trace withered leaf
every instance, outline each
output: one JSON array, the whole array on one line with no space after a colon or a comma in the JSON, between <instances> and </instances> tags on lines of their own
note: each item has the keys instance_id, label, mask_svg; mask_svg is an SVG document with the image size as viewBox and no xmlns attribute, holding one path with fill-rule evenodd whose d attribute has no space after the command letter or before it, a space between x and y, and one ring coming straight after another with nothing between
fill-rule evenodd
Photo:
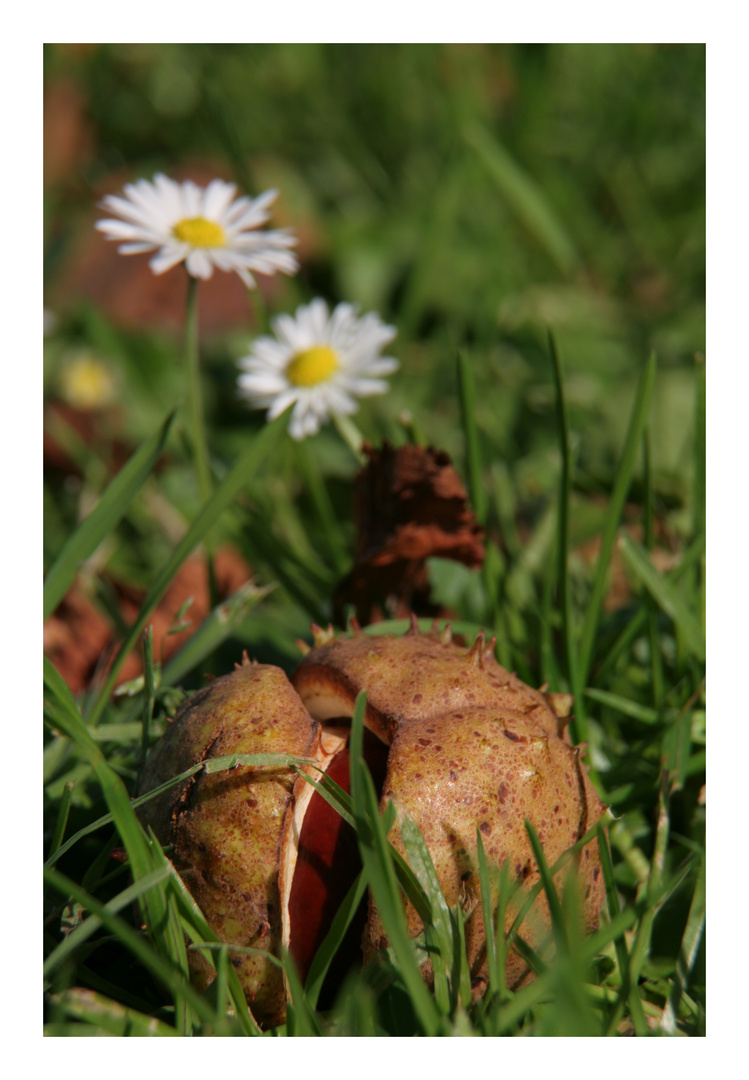
<instances>
[{"instance_id":1,"label":"withered leaf","mask_svg":"<svg viewBox=\"0 0 749 1080\"><path fill-rule=\"evenodd\" d=\"M354 496L356 535L354 567L339 585L334 598L334 615L340 623L347 605L354 605L358 619L363 625L387 617L400 617L411 614L434 615L439 613L430 600L426 560L431 557L452 559L472 568L481 567L484 557L483 532L467 502L465 488L447 452L408 444L396 449L386 441L379 449L364 445L369 461L356 477Z\"/></svg>"}]
</instances>

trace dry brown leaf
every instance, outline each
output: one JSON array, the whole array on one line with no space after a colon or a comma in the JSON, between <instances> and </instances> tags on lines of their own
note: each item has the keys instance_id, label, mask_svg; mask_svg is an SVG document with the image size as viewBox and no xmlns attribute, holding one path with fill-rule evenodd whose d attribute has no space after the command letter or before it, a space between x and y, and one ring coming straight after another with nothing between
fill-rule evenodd
<instances>
[{"instance_id":1,"label":"dry brown leaf","mask_svg":"<svg viewBox=\"0 0 749 1080\"><path fill-rule=\"evenodd\" d=\"M86 593L80 583L76 583L44 626L44 652L54 664L74 693L83 691L95 677L101 676L114 658L116 642L112 627ZM198 628L210 612L210 599L205 558L197 553L185 561L149 620L153 628L154 658L164 664ZM226 547L218 550L213 561L218 593L221 599L228 597L251 577L251 569L234 549ZM120 610L125 624L131 624L136 618L146 593L112 582L120 600ZM135 651L126 659L117 681L117 686L136 677L143 671L142 658ZM191 596L193 601L182 619L190 625L179 633L169 634L179 611Z\"/></svg>"},{"instance_id":2,"label":"dry brown leaf","mask_svg":"<svg viewBox=\"0 0 749 1080\"><path fill-rule=\"evenodd\" d=\"M355 484L354 510L357 533L354 566L339 586L334 597L334 613L340 622L346 605L353 604L359 621L364 624L386 617L402 617L409 614L434 615L438 612L430 600L426 560L431 557L452 559L472 568L481 567L484 558L483 531L468 505L465 489L447 452L413 445L395 448L385 441L379 450L364 444L369 462L357 476Z\"/></svg>"}]
</instances>

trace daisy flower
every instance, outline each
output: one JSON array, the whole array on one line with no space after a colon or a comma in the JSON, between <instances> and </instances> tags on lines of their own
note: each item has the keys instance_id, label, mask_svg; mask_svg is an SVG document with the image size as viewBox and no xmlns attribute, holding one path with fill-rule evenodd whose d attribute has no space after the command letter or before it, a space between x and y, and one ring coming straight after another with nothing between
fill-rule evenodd
<instances>
[{"instance_id":1,"label":"daisy flower","mask_svg":"<svg viewBox=\"0 0 749 1080\"><path fill-rule=\"evenodd\" d=\"M379 356L380 350L396 336L395 328L385 325L374 312L358 318L356 307L341 302L330 315L325 301L317 299L298 309L295 316L282 315L271 320L275 337L263 336L256 340L249 355L238 362L243 372L238 379L239 392L255 408L267 408L269 422L294 404L288 433L297 441L314 434L332 417L352 415L358 408L355 398L387 392L388 384L380 377L395 372L399 365L395 358Z\"/></svg>"},{"instance_id":2,"label":"daisy flower","mask_svg":"<svg viewBox=\"0 0 749 1080\"><path fill-rule=\"evenodd\" d=\"M278 194L272 189L253 199L246 196L235 198L236 185L215 178L203 189L190 180L178 183L159 172L152 181L141 179L124 187L124 196L107 195L100 205L117 216L96 221L96 226L109 240L122 241L118 251L127 254L157 251L149 263L153 272L160 275L184 260L188 272L193 278L209 279L215 268L224 271L235 271L249 288L256 286L251 271L270 275L277 271L292 274L299 268L296 259L289 250L297 240L288 229L264 231L260 227L270 218L267 209Z\"/></svg>"}]
</instances>

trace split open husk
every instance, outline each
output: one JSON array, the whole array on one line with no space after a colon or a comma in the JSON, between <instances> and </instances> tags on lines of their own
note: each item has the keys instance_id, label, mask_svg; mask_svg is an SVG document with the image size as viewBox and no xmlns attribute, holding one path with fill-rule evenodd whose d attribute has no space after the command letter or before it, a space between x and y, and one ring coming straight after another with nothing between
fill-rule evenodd
<instances>
[{"instance_id":1,"label":"split open husk","mask_svg":"<svg viewBox=\"0 0 749 1080\"><path fill-rule=\"evenodd\" d=\"M470 649L453 643L449 631L422 634L414 623L407 635L370 635L357 630L345 638L313 627L315 644L289 678L278 668L247 661L190 698L148 758L141 790L148 791L200 761L227 754L283 753L311 759L344 787L348 788L348 729L358 691L367 691L365 758L381 791L382 809L392 799L399 814L408 813L423 833L448 904L461 905L466 916L466 944L475 995L482 992L487 978L484 929L478 873L477 828L490 866L509 865L511 875L530 888L540 879L524 820L534 824L550 865L585 834L605 812L567 730L570 698L534 690L496 663L493 646L480 635ZM289 768L240 766L228 772L200 773L141 807L141 818L172 851L175 865L220 940L280 955L283 948L291 951L303 978L347 887L360 867L353 832L303 778ZM255 1017L267 1027L284 1019L286 997L281 971L262 954L230 954ZM596 928L605 892L594 842L583 847L575 862L585 930ZM360 932L363 956L367 960L388 942L377 911L371 901ZM543 893L522 928L530 945L539 943L551 923ZM510 951L506 970L508 985L517 986L529 975L525 961ZM194 979L203 986L214 976L210 963L191 949ZM414 937L423 929L417 912L406 902L409 931ZM405 855L397 817L389 839Z\"/></svg>"}]
</instances>

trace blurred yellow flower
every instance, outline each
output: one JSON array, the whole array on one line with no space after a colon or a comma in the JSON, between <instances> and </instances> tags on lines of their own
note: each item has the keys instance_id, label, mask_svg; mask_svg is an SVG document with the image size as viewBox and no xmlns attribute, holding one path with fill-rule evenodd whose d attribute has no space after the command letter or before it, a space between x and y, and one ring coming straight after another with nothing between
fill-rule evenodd
<instances>
[{"instance_id":1,"label":"blurred yellow flower","mask_svg":"<svg viewBox=\"0 0 749 1080\"><path fill-rule=\"evenodd\" d=\"M114 378L105 364L90 352L81 352L64 363L58 377L58 387L63 400L75 408L86 411L104 407L114 401L116 385Z\"/></svg>"}]
</instances>

